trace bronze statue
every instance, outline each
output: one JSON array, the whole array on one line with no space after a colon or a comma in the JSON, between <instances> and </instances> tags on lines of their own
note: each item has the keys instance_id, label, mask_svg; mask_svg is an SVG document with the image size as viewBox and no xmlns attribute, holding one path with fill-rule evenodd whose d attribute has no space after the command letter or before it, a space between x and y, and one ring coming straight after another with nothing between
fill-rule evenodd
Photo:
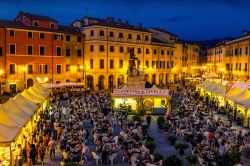
<instances>
[{"instance_id":1,"label":"bronze statue","mask_svg":"<svg viewBox=\"0 0 250 166\"><path fill-rule=\"evenodd\" d=\"M135 61L139 59L137 58L136 57L134 53L134 48L130 48L129 51L130 55L129 64L130 71L132 72L133 68L136 68L136 62Z\"/></svg>"}]
</instances>

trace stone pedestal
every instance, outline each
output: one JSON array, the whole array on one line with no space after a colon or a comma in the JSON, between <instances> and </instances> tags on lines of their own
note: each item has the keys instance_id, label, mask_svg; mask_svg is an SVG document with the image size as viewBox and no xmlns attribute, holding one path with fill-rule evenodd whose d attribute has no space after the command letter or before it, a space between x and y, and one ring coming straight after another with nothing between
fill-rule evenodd
<instances>
[{"instance_id":1,"label":"stone pedestal","mask_svg":"<svg viewBox=\"0 0 250 166\"><path fill-rule=\"evenodd\" d=\"M127 87L125 88L132 89L144 89L145 87L144 75L143 72L135 68L134 69L133 67L132 72L129 68L127 74L128 74Z\"/></svg>"}]
</instances>

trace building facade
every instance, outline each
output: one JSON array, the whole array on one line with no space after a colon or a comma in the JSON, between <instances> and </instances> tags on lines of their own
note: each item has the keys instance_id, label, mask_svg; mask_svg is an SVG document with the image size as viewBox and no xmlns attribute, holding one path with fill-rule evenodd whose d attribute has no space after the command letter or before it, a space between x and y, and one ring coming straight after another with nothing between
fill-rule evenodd
<instances>
[{"instance_id":1,"label":"building facade","mask_svg":"<svg viewBox=\"0 0 250 166\"><path fill-rule=\"evenodd\" d=\"M83 35L73 27L59 26L57 21L46 16L35 15L27 13L20 12L14 21L0 20L0 31L1 35L0 44L1 65L0 69L2 91L10 91L15 92L32 86L34 82L38 82L43 83L48 82L55 83L64 82L68 80L73 81L84 78L82 72L77 72L81 69L75 71L73 67L72 68L68 66L83 66L83 47L82 43L83 39Z\"/></svg>"},{"instance_id":2,"label":"building facade","mask_svg":"<svg viewBox=\"0 0 250 166\"><path fill-rule=\"evenodd\" d=\"M207 62L207 67L209 68L210 72L214 72L215 73L220 77L226 80L239 81L245 81L249 79L250 77L249 63L250 63L249 53L250 43L250 34L244 34L243 36L229 41L224 42L224 43L217 46L209 49L208 51Z\"/></svg>"},{"instance_id":3,"label":"building facade","mask_svg":"<svg viewBox=\"0 0 250 166\"><path fill-rule=\"evenodd\" d=\"M23 12L20 12L14 20L0 20L0 59L0 72L1 92L6 91L15 92L32 86L35 82L48 83L81 82L88 88L97 90L118 88L124 85L127 79L127 70L129 66L129 60L132 53L138 58L136 66L144 71L146 81L150 84L162 87L168 84L177 82L184 76L197 74L190 74L196 72L193 68L198 66L199 45L187 42L179 41L177 36L167 31L157 28L144 29L140 23L138 26L130 25L128 21L123 22L119 18L116 22L112 16L105 19L86 17L80 20L74 21L71 26L62 26L58 24L58 21L46 16L37 15Z\"/></svg>"}]
</instances>

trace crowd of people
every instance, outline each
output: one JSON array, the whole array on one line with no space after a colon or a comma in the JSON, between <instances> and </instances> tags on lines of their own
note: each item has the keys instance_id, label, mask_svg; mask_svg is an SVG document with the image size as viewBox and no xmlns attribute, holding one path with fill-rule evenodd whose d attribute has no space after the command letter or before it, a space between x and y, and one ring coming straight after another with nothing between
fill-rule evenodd
<instances>
[{"instance_id":1,"label":"crowd of people","mask_svg":"<svg viewBox=\"0 0 250 166\"><path fill-rule=\"evenodd\" d=\"M217 109L213 103L213 102L208 101L197 92L193 89L181 89L175 92L172 92L172 96L175 101L177 112L169 114L167 123L169 123L173 132L176 136L180 137L190 143L191 148L193 149L193 153L197 155L200 162L202 164L210 165L215 164L218 159L218 157L222 157L229 153L233 151L240 152L245 144L250 141L250 137L249 133L241 131L238 132L235 127L232 127L231 123L226 123L222 121L219 117L215 117L213 112Z\"/></svg>"},{"instance_id":2,"label":"crowd of people","mask_svg":"<svg viewBox=\"0 0 250 166\"><path fill-rule=\"evenodd\" d=\"M35 123L31 138L23 138L22 146L18 148L20 155L15 160L16 165L20 166L24 164L27 165L34 165L40 162L43 166L45 156L49 156L50 160L54 163L56 151L61 153L60 161L62 165L68 162L73 162L81 165L85 165L89 163L109 165L115 163L128 163L128 165L137 165L139 162L141 165L152 164L154 163L154 156L149 154L149 150L145 145L146 133L142 126L142 122L138 122L128 118L127 114L123 112L118 112L112 111L111 105L110 94L109 92L104 92L100 93L96 92L74 92L65 90L67 91L54 92L50 97L50 103L44 111L40 112Z\"/></svg>"}]
</instances>

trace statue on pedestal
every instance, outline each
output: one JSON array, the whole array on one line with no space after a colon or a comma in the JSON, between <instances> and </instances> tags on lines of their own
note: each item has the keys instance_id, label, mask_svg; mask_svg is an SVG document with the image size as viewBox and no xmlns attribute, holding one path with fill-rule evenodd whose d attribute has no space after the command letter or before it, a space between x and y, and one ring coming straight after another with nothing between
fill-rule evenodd
<instances>
[{"instance_id":1,"label":"statue on pedestal","mask_svg":"<svg viewBox=\"0 0 250 166\"><path fill-rule=\"evenodd\" d=\"M134 53L134 49L132 48L130 48L129 51L130 55L129 64L129 68L130 72L128 72L132 75L134 75L134 71L133 73L134 69L133 71L134 68L137 73L138 70L136 66L136 61L138 61L138 57L137 59Z\"/></svg>"}]
</instances>

